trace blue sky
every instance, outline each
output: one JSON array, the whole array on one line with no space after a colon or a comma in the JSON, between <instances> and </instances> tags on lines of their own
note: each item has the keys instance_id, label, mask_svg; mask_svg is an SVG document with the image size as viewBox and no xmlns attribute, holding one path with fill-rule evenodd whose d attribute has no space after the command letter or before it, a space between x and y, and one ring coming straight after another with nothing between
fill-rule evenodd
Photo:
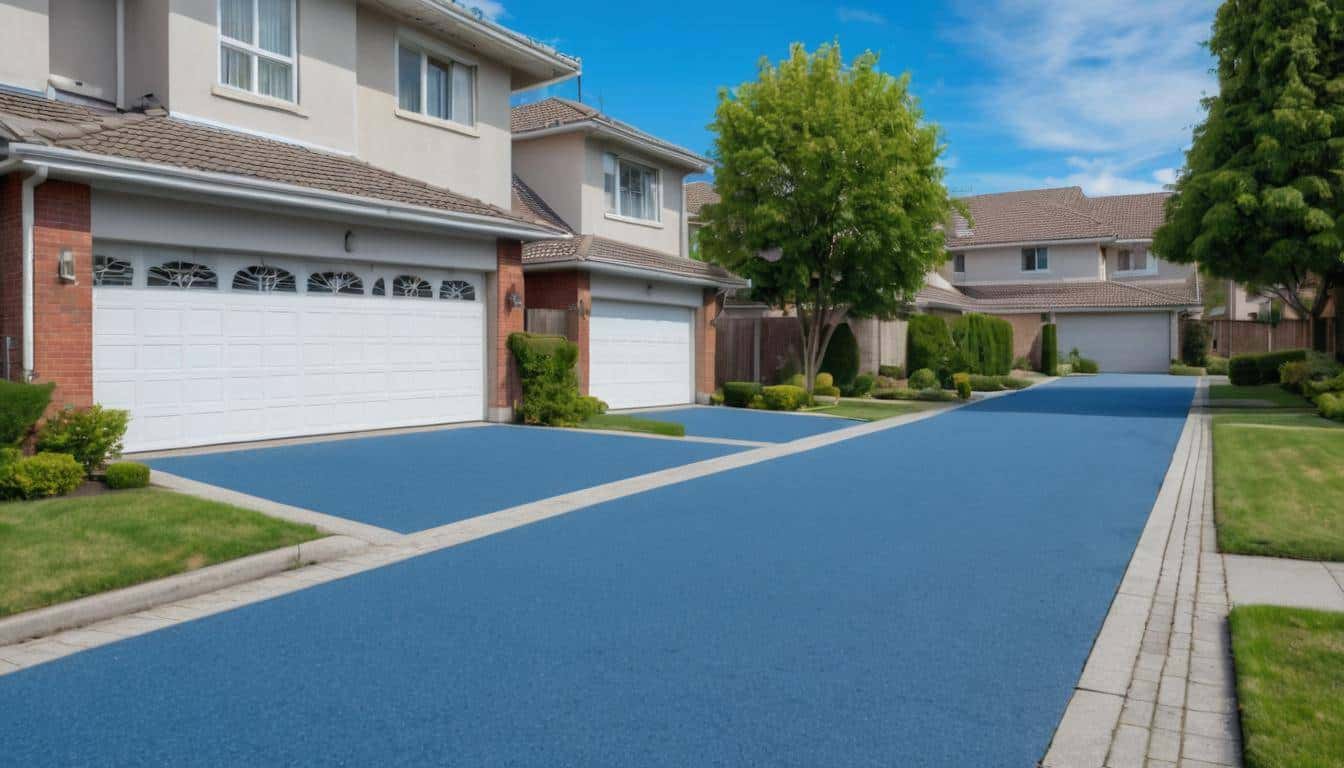
<instances>
[{"instance_id":1,"label":"blue sky","mask_svg":"<svg viewBox=\"0 0 1344 768\"><path fill-rule=\"evenodd\" d=\"M930 119L943 127L949 188L955 195L1076 184L1092 195L1154 190L1171 179L1201 112L1198 99L1216 89L1212 59L1204 46L1217 3L1210 0L992 0L933 3L844 3L753 2L614 4L574 0L561 4L539 0L466 0L508 26L584 59L583 100L661 137L704 153L712 146L709 124L720 88L751 80L762 54L778 61L795 40L810 47L838 39L848 60L867 48L879 53L885 71L912 73L912 87ZM521 97L528 100L551 94L575 98L579 87L573 81Z\"/></svg>"}]
</instances>

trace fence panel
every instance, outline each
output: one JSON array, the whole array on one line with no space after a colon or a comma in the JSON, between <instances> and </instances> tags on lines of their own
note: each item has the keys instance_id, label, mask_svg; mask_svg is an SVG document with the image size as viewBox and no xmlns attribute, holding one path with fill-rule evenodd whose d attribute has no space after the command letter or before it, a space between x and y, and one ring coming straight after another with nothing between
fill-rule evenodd
<instances>
[{"instance_id":1,"label":"fence panel","mask_svg":"<svg viewBox=\"0 0 1344 768\"><path fill-rule=\"evenodd\" d=\"M1311 322L1306 320L1282 320L1276 325L1250 320L1216 319L1208 322L1211 330L1211 347L1214 354L1225 357L1243 354L1260 354L1273 351L1302 348L1310 349L1312 345ZM1334 343L1334 332L1333 323L1327 323L1327 348L1332 350Z\"/></svg>"},{"instance_id":2,"label":"fence panel","mask_svg":"<svg viewBox=\"0 0 1344 768\"><path fill-rule=\"evenodd\" d=\"M527 309L525 316L525 329L529 332L543 334L566 336L571 338L569 326L569 311L561 309Z\"/></svg>"}]
</instances>

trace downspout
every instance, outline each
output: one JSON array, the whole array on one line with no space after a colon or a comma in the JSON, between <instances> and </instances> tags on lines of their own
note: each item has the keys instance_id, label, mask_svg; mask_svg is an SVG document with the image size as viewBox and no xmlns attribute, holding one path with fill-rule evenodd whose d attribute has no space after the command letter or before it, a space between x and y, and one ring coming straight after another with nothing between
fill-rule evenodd
<instances>
[{"instance_id":1,"label":"downspout","mask_svg":"<svg viewBox=\"0 0 1344 768\"><path fill-rule=\"evenodd\" d=\"M123 111L126 107L125 92L125 0L116 0L116 108Z\"/></svg>"},{"instance_id":2,"label":"downspout","mask_svg":"<svg viewBox=\"0 0 1344 768\"><path fill-rule=\"evenodd\" d=\"M37 166L32 174L22 182L21 207L21 222L23 234L22 293L22 381L31 382L34 376L34 241L35 216L34 195L35 188L47 180L48 170L47 166Z\"/></svg>"}]
</instances>

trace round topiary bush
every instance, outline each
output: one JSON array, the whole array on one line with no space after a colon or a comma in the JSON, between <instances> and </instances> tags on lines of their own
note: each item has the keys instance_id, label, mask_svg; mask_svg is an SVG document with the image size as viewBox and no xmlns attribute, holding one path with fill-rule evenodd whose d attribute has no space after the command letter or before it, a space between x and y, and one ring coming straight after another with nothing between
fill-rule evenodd
<instances>
[{"instance_id":1,"label":"round topiary bush","mask_svg":"<svg viewBox=\"0 0 1344 768\"><path fill-rule=\"evenodd\" d=\"M911 389L920 390L939 387L939 380L934 371L928 368L922 368L912 373L908 381L908 385Z\"/></svg>"},{"instance_id":2,"label":"round topiary bush","mask_svg":"<svg viewBox=\"0 0 1344 768\"><path fill-rule=\"evenodd\" d=\"M146 465L135 462L117 462L109 465L105 471L105 481L108 487L115 489L145 488L149 484L150 474L150 468Z\"/></svg>"},{"instance_id":3,"label":"round topiary bush","mask_svg":"<svg viewBox=\"0 0 1344 768\"><path fill-rule=\"evenodd\" d=\"M829 389L835 386L834 377L829 373L823 372L817 374L814 387L816 389Z\"/></svg>"}]
</instances>

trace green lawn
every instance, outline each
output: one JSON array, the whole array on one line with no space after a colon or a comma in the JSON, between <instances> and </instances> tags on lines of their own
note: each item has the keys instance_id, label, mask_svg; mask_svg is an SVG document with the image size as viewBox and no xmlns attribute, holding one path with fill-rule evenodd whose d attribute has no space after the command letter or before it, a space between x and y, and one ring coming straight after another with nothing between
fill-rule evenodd
<instances>
[{"instance_id":1,"label":"green lawn","mask_svg":"<svg viewBox=\"0 0 1344 768\"><path fill-rule=\"evenodd\" d=\"M597 414L580 423L580 428L644 433L680 437L685 435L685 426L679 423L662 421L625 414Z\"/></svg>"},{"instance_id":2,"label":"green lawn","mask_svg":"<svg viewBox=\"0 0 1344 768\"><path fill-rule=\"evenodd\" d=\"M1307 413L1236 413L1216 416L1213 421L1215 505L1219 547L1223 552L1320 560L1344 561L1344 430L1336 423Z\"/></svg>"},{"instance_id":3,"label":"green lawn","mask_svg":"<svg viewBox=\"0 0 1344 768\"><path fill-rule=\"evenodd\" d=\"M162 490L150 488L97 495L0 504L0 617L158 578L320 537L315 528L279 520L251 511Z\"/></svg>"},{"instance_id":4,"label":"green lawn","mask_svg":"<svg viewBox=\"0 0 1344 768\"><path fill-rule=\"evenodd\" d=\"M1226 384L1210 385L1209 396L1211 401L1252 399L1267 401L1276 407L1289 408L1314 408L1313 404L1304 397L1287 391L1277 384L1268 384L1248 386Z\"/></svg>"},{"instance_id":5,"label":"green lawn","mask_svg":"<svg viewBox=\"0 0 1344 768\"><path fill-rule=\"evenodd\" d=\"M1249 768L1320 768L1344 766L1344 614L1267 606L1240 606L1231 611L1230 624L1244 744L1245 765Z\"/></svg>"},{"instance_id":6,"label":"green lawn","mask_svg":"<svg viewBox=\"0 0 1344 768\"><path fill-rule=\"evenodd\" d=\"M881 401L863 401L843 400L837 405L811 409L811 412L865 421L874 421L907 414L920 409L914 402L906 401L897 402Z\"/></svg>"}]
</instances>

